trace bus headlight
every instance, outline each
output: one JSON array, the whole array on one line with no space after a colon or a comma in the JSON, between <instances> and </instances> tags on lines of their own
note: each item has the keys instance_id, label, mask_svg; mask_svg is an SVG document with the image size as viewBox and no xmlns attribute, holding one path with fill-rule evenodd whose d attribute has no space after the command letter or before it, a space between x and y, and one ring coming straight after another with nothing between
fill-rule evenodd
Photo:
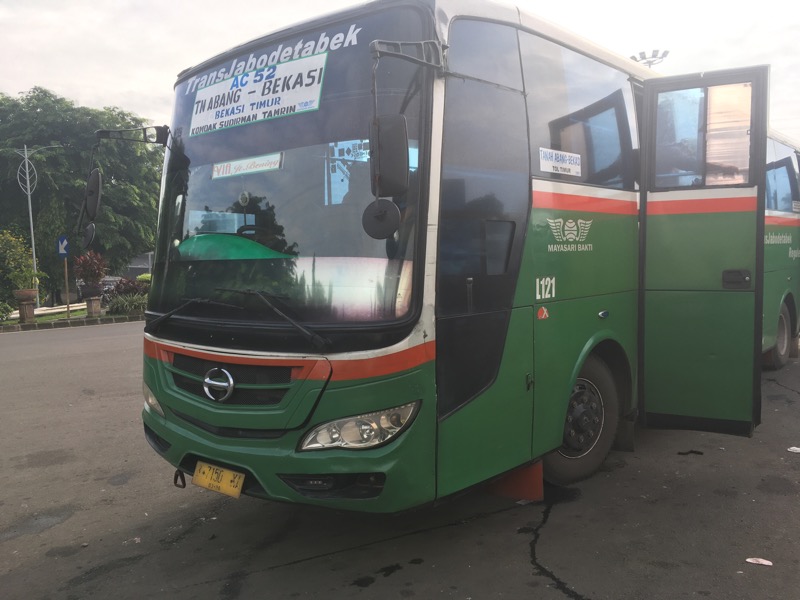
<instances>
[{"instance_id":1,"label":"bus headlight","mask_svg":"<svg viewBox=\"0 0 800 600\"><path fill-rule=\"evenodd\" d=\"M305 435L300 446L300 450L313 450L333 448L359 449L372 448L384 444L409 426L418 411L420 401L415 402L377 412L348 417L325 423L314 428Z\"/></svg>"},{"instance_id":2,"label":"bus headlight","mask_svg":"<svg viewBox=\"0 0 800 600\"><path fill-rule=\"evenodd\" d=\"M162 417L166 416L165 415L163 410L155 396L147 385L147 384L143 382L143 392L145 403L145 408L150 411L156 413Z\"/></svg>"}]
</instances>

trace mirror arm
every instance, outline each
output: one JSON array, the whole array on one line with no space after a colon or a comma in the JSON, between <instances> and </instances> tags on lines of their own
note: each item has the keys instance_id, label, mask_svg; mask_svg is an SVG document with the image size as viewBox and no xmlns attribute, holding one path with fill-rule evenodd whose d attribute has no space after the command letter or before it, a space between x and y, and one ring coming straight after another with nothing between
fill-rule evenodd
<instances>
[{"instance_id":1,"label":"mirror arm","mask_svg":"<svg viewBox=\"0 0 800 600\"><path fill-rule=\"evenodd\" d=\"M373 64L372 73L371 90L373 98L373 115L370 130L377 129L379 119L378 104L377 73L380 60L380 56L373 55ZM379 200L380 192L377 182L381 174L372 168L372 164L380 165L379 155L380 153L379 144L375 144L373 148L372 137L370 135L370 147L369 151L371 168L370 169L372 179L371 184L375 201Z\"/></svg>"},{"instance_id":2,"label":"mirror arm","mask_svg":"<svg viewBox=\"0 0 800 600\"><path fill-rule=\"evenodd\" d=\"M382 57L391 57L422 66L436 69L440 76L445 72L444 53L447 47L437 40L429 40L418 42L409 42L378 40L373 40L370 44L370 50L373 60L371 88L373 99L373 114L372 125L377 130L379 121L377 75L379 63ZM370 159L380 166L379 147L370 145ZM379 187L373 183L376 201L379 197Z\"/></svg>"},{"instance_id":3,"label":"mirror arm","mask_svg":"<svg viewBox=\"0 0 800 600\"><path fill-rule=\"evenodd\" d=\"M100 129L95 131L95 135L98 142L104 139L108 139L118 141L123 141L143 143L154 143L166 147L169 139L170 131L166 124L161 126L153 126L125 129ZM154 138L148 138L148 130L155 130L155 134Z\"/></svg>"},{"instance_id":4,"label":"mirror arm","mask_svg":"<svg viewBox=\"0 0 800 600\"><path fill-rule=\"evenodd\" d=\"M393 57L419 65L436 69L439 74L444 74L444 51L448 48L436 40L429 40L418 42L406 42L379 40L375 40L370 43L370 50L375 63L382 57Z\"/></svg>"},{"instance_id":5,"label":"mirror arm","mask_svg":"<svg viewBox=\"0 0 800 600\"><path fill-rule=\"evenodd\" d=\"M99 169L94 168L94 156L99 147L102 140L107 139L117 141L144 143L155 143L167 148L170 132L168 125L158 126L133 128L129 129L100 129L95 131L96 142L92 147L89 164L90 165L86 191L80 212L76 230L80 232L85 219L89 221L84 233L84 250L92 243L95 235L95 220L99 206L102 184L102 179ZM96 195L90 211L90 199L91 195ZM149 137L148 130L154 130L154 135Z\"/></svg>"}]
</instances>

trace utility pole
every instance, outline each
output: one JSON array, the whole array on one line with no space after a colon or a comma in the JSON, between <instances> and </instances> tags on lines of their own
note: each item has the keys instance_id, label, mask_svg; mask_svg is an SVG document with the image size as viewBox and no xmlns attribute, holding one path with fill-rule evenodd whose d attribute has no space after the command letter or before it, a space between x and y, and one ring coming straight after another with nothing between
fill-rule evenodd
<instances>
[{"instance_id":1,"label":"utility pole","mask_svg":"<svg viewBox=\"0 0 800 600\"><path fill-rule=\"evenodd\" d=\"M41 150L49 148L64 148L60 145L54 145L42 147L29 151L26 144L22 150L16 149L14 151L23 158L17 172L17 180L22 190L26 193L28 205L32 251L32 264L34 272L38 272L36 257L34 231L31 196L36 187L38 181L38 177L34 164L29 160L29 156ZM38 308L40 304L38 292L37 290L36 307Z\"/></svg>"}]
</instances>

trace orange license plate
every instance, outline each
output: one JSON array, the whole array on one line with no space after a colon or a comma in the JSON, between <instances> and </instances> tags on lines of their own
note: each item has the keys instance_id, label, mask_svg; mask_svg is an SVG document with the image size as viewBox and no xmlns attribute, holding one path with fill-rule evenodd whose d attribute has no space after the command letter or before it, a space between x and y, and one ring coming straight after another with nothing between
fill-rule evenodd
<instances>
[{"instance_id":1,"label":"orange license plate","mask_svg":"<svg viewBox=\"0 0 800 600\"><path fill-rule=\"evenodd\" d=\"M198 461L192 479L192 483L197 486L217 492L236 498L240 496L244 479L244 474L228 469L220 467L200 461Z\"/></svg>"}]
</instances>

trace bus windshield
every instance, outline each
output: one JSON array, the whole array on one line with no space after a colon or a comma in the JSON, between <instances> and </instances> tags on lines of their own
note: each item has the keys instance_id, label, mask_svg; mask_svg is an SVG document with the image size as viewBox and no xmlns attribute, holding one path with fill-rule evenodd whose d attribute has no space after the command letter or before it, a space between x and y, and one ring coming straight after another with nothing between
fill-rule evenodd
<instances>
[{"instance_id":1,"label":"bus windshield","mask_svg":"<svg viewBox=\"0 0 800 600\"><path fill-rule=\"evenodd\" d=\"M288 38L262 40L241 47L214 62L206 63L184 75L177 85L172 137L168 148L159 217L159 233L149 310L166 314L193 299L181 316L269 325L283 322L281 312L299 321L330 324L391 322L409 316L414 300L413 275L417 258L419 188L415 174L419 164L423 105L428 75L422 67L397 60L381 61L377 74L378 110L381 114L404 114L408 123L410 180L409 192L393 199L401 211L400 229L387 240L372 239L362 229L362 213L373 199L369 175L369 126L376 101L372 94L373 63L368 46L375 39L418 41L425 38L422 16L410 8L394 8L298 32Z\"/></svg>"}]
</instances>

